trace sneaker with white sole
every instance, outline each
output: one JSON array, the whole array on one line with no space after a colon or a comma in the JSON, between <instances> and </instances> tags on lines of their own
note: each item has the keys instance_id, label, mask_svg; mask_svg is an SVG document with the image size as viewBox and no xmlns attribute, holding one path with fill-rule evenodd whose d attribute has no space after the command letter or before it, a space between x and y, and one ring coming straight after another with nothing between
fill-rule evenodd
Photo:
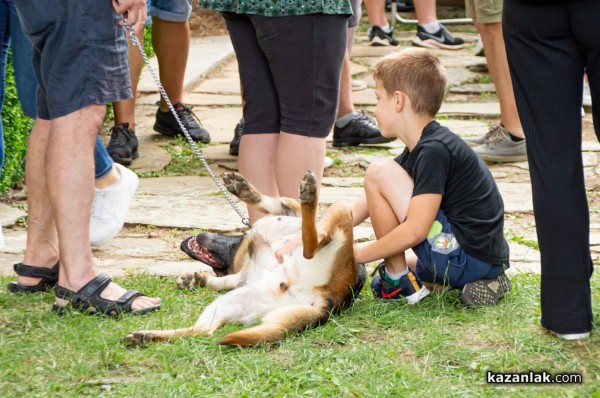
<instances>
[{"instance_id":1,"label":"sneaker with white sole","mask_svg":"<svg viewBox=\"0 0 600 398\"><path fill-rule=\"evenodd\" d=\"M387 32L379 26L375 25L368 30L369 44L372 46L396 46L400 43L393 37L393 31Z\"/></svg>"},{"instance_id":2,"label":"sneaker with white sole","mask_svg":"<svg viewBox=\"0 0 600 398\"><path fill-rule=\"evenodd\" d=\"M483 144L475 147L473 147L474 152L481 157L484 161L491 162L519 162L527 160L526 142L525 139L518 141L513 141L508 131L501 125L495 131Z\"/></svg>"},{"instance_id":3,"label":"sneaker with white sole","mask_svg":"<svg viewBox=\"0 0 600 398\"><path fill-rule=\"evenodd\" d=\"M495 134L496 130L503 126L499 123L496 124L492 126L491 126L489 130L483 135L475 137L471 137L463 138L463 139L468 145L472 147L484 144L491 136Z\"/></svg>"},{"instance_id":4,"label":"sneaker with white sole","mask_svg":"<svg viewBox=\"0 0 600 398\"><path fill-rule=\"evenodd\" d=\"M421 25L417 25L417 33L415 37L412 41L413 45L421 47L437 49L457 50L464 47L464 40L454 36L449 32L445 26L440 23L440 29L434 33L428 33Z\"/></svg>"},{"instance_id":5,"label":"sneaker with white sole","mask_svg":"<svg viewBox=\"0 0 600 398\"><path fill-rule=\"evenodd\" d=\"M375 299L381 299L393 302L397 302L405 299L409 305L413 305L430 295L430 292L427 287L423 286L417 276L410 270L398 280L393 280L387 276L385 268L385 262L381 262L377 267L372 274L378 273L378 275L374 276L371 282L371 289Z\"/></svg>"},{"instance_id":6,"label":"sneaker with white sole","mask_svg":"<svg viewBox=\"0 0 600 398\"><path fill-rule=\"evenodd\" d=\"M561 334L548 329L552 334L558 337L568 341L583 340L585 340L589 338L590 334L590 332L579 333L565 334Z\"/></svg>"},{"instance_id":7,"label":"sneaker with white sole","mask_svg":"<svg viewBox=\"0 0 600 398\"><path fill-rule=\"evenodd\" d=\"M99 246L107 243L121 231L132 199L138 187L139 180L136 174L122 165L114 163L120 173L120 178L118 182L111 186L104 189L100 189L96 188L91 212L90 227L90 241L92 246Z\"/></svg>"}]
</instances>

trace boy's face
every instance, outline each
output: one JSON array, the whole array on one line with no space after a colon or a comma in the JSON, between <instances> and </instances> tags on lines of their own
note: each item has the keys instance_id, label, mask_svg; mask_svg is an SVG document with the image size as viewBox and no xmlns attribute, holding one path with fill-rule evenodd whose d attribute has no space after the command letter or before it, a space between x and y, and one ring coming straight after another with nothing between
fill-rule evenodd
<instances>
[{"instance_id":1,"label":"boy's face","mask_svg":"<svg viewBox=\"0 0 600 398\"><path fill-rule=\"evenodd\" d=\"M375 108L375 114L381 133L384 137L394 137L396 136L395 132L397 111L396 110L396 102L395 97L389 94L385 89L380 81L376 79L376 88L375 93L377 100L377 104Z\"/></svg>"}]
</instances>

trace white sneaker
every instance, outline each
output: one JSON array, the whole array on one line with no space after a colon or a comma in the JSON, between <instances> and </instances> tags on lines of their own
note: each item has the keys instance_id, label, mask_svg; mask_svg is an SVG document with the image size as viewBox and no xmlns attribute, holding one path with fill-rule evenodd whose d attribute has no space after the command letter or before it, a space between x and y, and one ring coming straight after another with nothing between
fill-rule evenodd
<instances>
[{"instance_id":1,"label":"white sneaker","mask_svg":"<svg viewBox=\"0 0 600 398\"><path fill-rule=\"evenodd\" d=\"M120 173L120 180L110 187L103 189L96 188L92 207L90 223L90 241L92 246L99 246L107 243L120 232L124 224L125 218L132 199L138 187L139 180L136 174L122 165L114 163Z\"/></svg>"}]
</instances>

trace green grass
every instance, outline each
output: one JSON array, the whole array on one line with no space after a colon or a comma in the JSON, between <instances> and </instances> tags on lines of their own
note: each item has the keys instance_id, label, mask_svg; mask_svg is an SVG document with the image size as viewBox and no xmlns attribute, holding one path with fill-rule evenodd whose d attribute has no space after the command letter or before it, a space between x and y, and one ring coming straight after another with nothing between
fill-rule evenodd
<instances>
[{"instance_id":1,"label":"green grass","mask_svg":"<svg viewBox=\"0 0 600 398\"><path fill-rule=\"evenodd\" d=\"M600 337L596 331L586 343L569 343L543 334L539 326L539 275L525 274L513 278L513 290L497 307L474 310L461 307L456 291L437 293L415 307L374 301L366 289L353 307L324 325L271 346L243 349L217 346L216 342L224 333L239 329L240 325L227 325L212 337L189 338L171 343L128 348L119 340L132 330L186 326L192 324L200 312L218 293L206 291L184 292L174 289L174 280L147 276L135 276L121 281L125 286L163 297L163 308L159 312L137 317L127 316L116 319L79 314L55 315L49 310L53 295L10 295L5 287L10 278L0 278L0 397L70 396L159 397L184 396L305 397L502 396L534 397L559 396L600 396ZM538 371L583 373L584 383L579 385L488 385L485 380L487 370L498 372ZM593 277L594 312L597 316L600 308L599 277Z\"/></svg>"}]
</instances>

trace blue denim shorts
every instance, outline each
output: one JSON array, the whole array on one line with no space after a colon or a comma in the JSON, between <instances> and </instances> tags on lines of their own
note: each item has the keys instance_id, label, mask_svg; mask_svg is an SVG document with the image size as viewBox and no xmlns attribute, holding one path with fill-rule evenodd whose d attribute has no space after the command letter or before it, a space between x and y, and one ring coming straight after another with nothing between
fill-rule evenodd
<instances>
[{"instance_id":1,"label":"blue denim shorts","mask_svg":"<svg viewBox=\"0 0 600 398\"><path fill-rule=\"evenodd\" d=\"M192 0L148 0L148 15L163 20L171 22L184 22L188 20L191 14L192 8Z\"/></svg>"},{"instance_id":2,"label":"blue denim shorts","mask_svg":"<svg viewBox=\"0 0 600 398\"><path fill-rule=\"evenodd\" d=\"M494 279L509 266L508 262L504 264L495 265L484 262L466 254L459 244L452 232L451 226L442 210L438 210L435 220L426 239L412 249L418 257L416 269L418 277L425 282L442 283L461 289L465 284L482 279Z\"/></svg>"},{"instance_id":3,"label":"blue denim shorts","mask_svg":"<svg viewBox=\"0 0 600 398\"><path fill-rule=\"evenodd\" d=\"M37 97L37 114L39 118L49 120L64 116L93 104L104 104L131 97L127 45L124 28L120 26L118 17L110 1L86 0L73 1L55 0L19 0L14 2L20 16L23 30L33 44L32 65L38 82Z\"/></svg>"}]
</instances>

